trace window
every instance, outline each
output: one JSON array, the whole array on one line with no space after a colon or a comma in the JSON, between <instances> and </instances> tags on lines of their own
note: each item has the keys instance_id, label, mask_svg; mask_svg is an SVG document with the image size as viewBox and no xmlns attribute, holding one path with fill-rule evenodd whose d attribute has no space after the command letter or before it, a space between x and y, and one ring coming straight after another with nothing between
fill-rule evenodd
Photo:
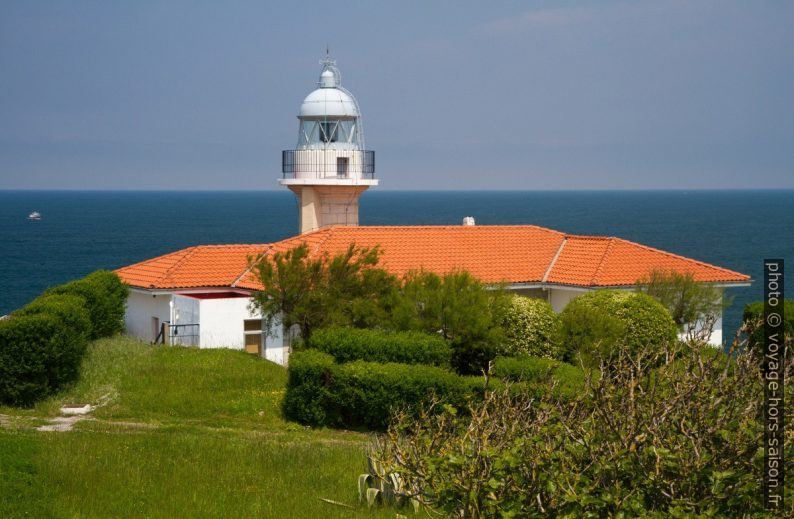
<instances>
[{"instance_id":1,"label":"window","mask_svg":"<svg viewBox=\"0 0 794 519\"><path fill-rule=\"evenodd\" d=\"M244 347L246 352L261 356L262 352L263 328L263 323L262 319L252 319L250 320L244 320Z\"/></svg>"},{"instance_id":2,"label":"window","mask_svg":"<svg viewBox=\"0 0 794 519\"><path fill-rule=\"evenodd\" d=\"M320 123L320 137L322 141L326 143L337 142L337 121L324 121Z\"/></svg>"}]
</instances>

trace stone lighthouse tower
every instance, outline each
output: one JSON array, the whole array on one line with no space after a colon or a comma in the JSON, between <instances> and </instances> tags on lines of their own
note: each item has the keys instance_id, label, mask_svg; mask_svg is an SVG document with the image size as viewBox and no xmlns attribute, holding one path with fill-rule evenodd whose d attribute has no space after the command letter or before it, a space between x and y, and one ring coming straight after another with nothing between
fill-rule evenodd
<instances>
[{"instance_id":1,"label":"stone lighthouse tower","mask_svg":"<svg viewBox=\"0 0 794 519\"><path fill-rule=\"evenodd\" d=\"M320 63L322 67L317 88L305 98L300 108L298 140L296 149L282 151L282 178L279 183L287 187L298 196L300 233L304 233L330 225L358 226L358 198L368 188L379 183L374 177L375 160L373 151L365 150L359 106L353 95L341 86L341 74L334 61L327 56Z\"/></svg>"}]
</instances>

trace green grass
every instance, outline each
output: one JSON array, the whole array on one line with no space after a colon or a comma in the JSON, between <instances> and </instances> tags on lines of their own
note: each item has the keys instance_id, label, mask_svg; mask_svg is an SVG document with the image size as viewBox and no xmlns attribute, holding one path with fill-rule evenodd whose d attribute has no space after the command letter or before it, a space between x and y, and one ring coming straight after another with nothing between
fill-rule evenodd
<instances>
[{"instance_id":1,"label":"green grass","mask_svg":"<svg viewBox=\"0 0 794 519\"><path fill-rule=\"evenodd\" d=\"M236 351L155 347L121 337L93 342L84 362L81 380L69 389L31 409L0 407L0 413L8 415L5 428L0 428L0 517L387 517L394 518L394 510L369 510L357 504L356 479L365 469L366 435L334 430L308 430L283 420L279 411L286 375L284 368ZM42 418L56 416L62 403L104 402L93 414L95 420L80 421L71 432L43 433L32 429ZM356 506L355 511L321 502L320 497Z\"/></svg>"}]
</instances>

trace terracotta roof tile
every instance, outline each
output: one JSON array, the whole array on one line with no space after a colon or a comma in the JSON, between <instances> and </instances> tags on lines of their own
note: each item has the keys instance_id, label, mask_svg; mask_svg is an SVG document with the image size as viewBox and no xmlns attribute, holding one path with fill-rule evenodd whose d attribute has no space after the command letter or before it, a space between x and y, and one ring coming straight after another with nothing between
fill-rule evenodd
<instances>
[{"instance_id":1,"label":"terracotta roof tile","mask_svg":"<svg viewBox=\"0 0 794 519\"><path fill-rule=\"evenodd\" d=\"M209 245L193 247L124 267L116 271L123 280L130 285L145 288L157 288L230 287L247 270L249 257L259 257L268 250L269 245L264 244L256 245Z\"/></svg>"},{"instance_id":2,"label":"terracotta roof tile","mask_svg":"<svg viewBox=\"0 0 794 519\"><path fill-rule=\"evenodd\" d=\"M511 226L385 226L329 227L272 244L211 246L196 246L117 270L124 281L131 285L146 288L230 287L260 289L261 285L249 268L249 258L289 250L305 242L313 255L327 253L332 256L346 250L350 243L363 247L381 246L381 265L398 276L420 268L441 274L457 270L465 270L485 282L531 283L540 282L588 287L630 285L654 270L670 270L692 273L696 280L706 282L747 282L749 276L617 238L574 236L531 225Z\"/></svg>"}]
</instances>

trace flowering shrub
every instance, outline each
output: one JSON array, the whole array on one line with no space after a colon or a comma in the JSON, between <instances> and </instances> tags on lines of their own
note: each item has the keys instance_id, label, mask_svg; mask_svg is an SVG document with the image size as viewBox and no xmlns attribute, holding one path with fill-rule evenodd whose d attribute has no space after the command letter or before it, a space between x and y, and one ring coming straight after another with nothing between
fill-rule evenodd
<instances>
[{"instance_id":1,"label":"flowering shrub","mask_svg":"<svg viewBox=\"0 0 794 519\"><path fill-rule=\"evenodd\" d=\"M562 350L559 345L559 333L560 319L549 303L544 300L513 295L500 323L503 328L505 337L500 354L506 356L528 355L553 359L560 359L562 355Z\"/></svg>"}]
</instances>

